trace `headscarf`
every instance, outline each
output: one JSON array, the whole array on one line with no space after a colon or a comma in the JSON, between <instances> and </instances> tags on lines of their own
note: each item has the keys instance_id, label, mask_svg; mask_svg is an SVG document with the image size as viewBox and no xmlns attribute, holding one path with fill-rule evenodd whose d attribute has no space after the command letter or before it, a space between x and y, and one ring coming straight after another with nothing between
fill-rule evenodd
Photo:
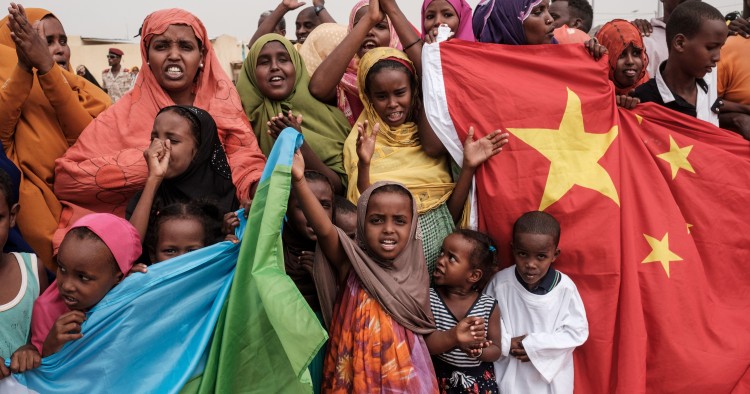
<instances>
[{"instance_id":1,"label":"headscarf","mask_svg":"<svg viewBox=\"0 0 750 394\"><path fill-rule=\"evenodd\" d=\"M353 270L367 293L376 300L391 317L404 327L418 334L429 334L435 330L435 325L429 302L429 278L423 251L421 234L418 230L418 218L415 199L412 199L412 220L408 242L403 251L393 261L383 261L370 254L365 239L365 226L367 209L372 193L379 188L390 185L405 187L397 182L383 182L373 183L360 197L357 206L357 222L356 241L350 239L342 229L336 228L340 241ZM317 250L314 265L314 275L324 320L329 327L337 294L337 281L330 264L324 254Z\"/></svg>"},{"instance_id":2,"label":"headscarf","mask_svg":"<svg viewBox=\"0 0 750 394\"><path fill-rule=\"evenodd\" d=\"M320 65L330 54L344 39L348 33L348 27L334 23L324 23L317 26L309 35L298 51L307 69L308 75L312 76Z\"/></svg>"},{"instance_id":3,"label":"headscarf","mask_svg":"<svg viewBox=\"0 0 750 394\"><path fill-rule=\"evenodd\" d=\"M158 83L148 64L148 47L151 40L172 25L189 25L200 42L204 53L203 66L197 75L193 105L208 112L216 122L219 137L227 155L239 201L248 197L251 185L259 180L265 163L242 107L237 90L222 68L204 26L198 18L183 9L164 9L147 16L141 29L141 48L142 65L133 89L127 93L114 105L90 124L79 139L57 163L55 174L55 191L64 202L65 206L55 238L58 244L68 225L77 218L90 211L107 212L124 215L126 204L135 193L143 188L148 171L142 153L148 145L155 116L161 108L176 104Z\"/></svg>"},{"instance_id":4,"label":"headscarf","mask_svg":"<svg viewBox=\"0 0 750 394\"><path fill-rule=\"evenodd\" d=\"M464 0L446 0L454 9L459 19L459 25L453 37L456 38L468 41L475 41L475 37L472 28L472 7ZM424 0L421 10L422 36L422 40L426 37L426 32L424 24L425 13L427 8L434 0Z\"/></svg>"},{"instance_id":5,"label":"headscarf","mask_svg":"<svg viewBox=\"0 0 750 394\"><path fill-rule=\"evenodd\" d=\"M350 62L340 84L337 93L338 106L350 122L353 126L363 109L363 105L359 97L359 92L357 78L359 59L358 55L356 55ZM351 33L354 28L355 17L358 11L362 8L369 5L369 0L360 0L353 7L349 18L348 33ZM401 49L401 43L394 27L389 18L386 17L388 21L390 34L390 40L389 47Z\"/></svg>"},{"instance_id":6,"label":"headscarf","mask_svg":"<svg viewBox=\"0 0 750 394\"><path fill-rule=\"evenodd\" d=\"M268 129L267 122L280 113L286 114L289 110L303 115L302 130L306 142L326 166L338 174L346 185L346 179L343 167L343 144L348 134L349 123L338 108L324 104L311 95L308 88L310 79L302 59L289 40L277 34L266 34L258 39L251 48L241 70L237 84L243 106L258 139L262 152L267 155L271 152L274 142L273 138L266 133ZM255 70L260 52L266 44L275 41L281 43L287 51L296 71L294 87L289 96L281 101L274 101L262 94L258 86Z\"/></svg>"},{"instance_id":7,"label":"headscarf","mask_svg":"<svg viewBox=\"0 0 750 394\"><path fill-rule=\"evenodd\" d=\"M600 44L607 48L609 55L609 66L610 64L609 78L615 85L616 94L621 95L625 95L650 79L647 70L649 60L642 37L638 29L628 21L620 19L615 19L603 25L597 34L596 37ZM614 75L619 57L630 45L642 50L640 57L643 64L643 68L637 82L633 86L627 87L619 87L615 81Z\"/></svg>"},{"instance_id":8,"label":"headscarf","mask_svg":"<svg viewBox=\"0 0 750 394\"><path fill-rule=\"evenodd\" d=\"M235 187L231 179L231 173L225 152L219 140L216 124L210 114L203 110L192 106L181 106L177 105L166 108L178 107L185 109L197 120L200 127L200 133L196 154L184 173L170 179L163 179L156 196L162 207L175 203L207 198L211 199L215 203L222 213L233 212L239 208Z\"/></svg>"},{"instance_id":9,"label":"headscarf","mask_svg":"<svg viewBox=\"0 0 750 394\"><path fill-rule=\"evenodd\" d=\"M391 48L380 48L371 49L361 60L358 81L361 99L365 107L357 122L362 124L366 119L371 127L380 122L380 129L370 167L370 178L372 183L382 180L396 181L404 184L414 196L420 214L433 209L447 201L454 186L448 168L448 163L446 157L434 158L427 155L422 148L419 138L417 126L414 122L409 121L394 129L382 120L374 109L365 92L366 77L372 67L381 60L389 59L398 61L406 65L414 72L414 66L404 52ZM349 180L347 198L354 203L360 197L357 185L358 172L356 146L359 131L354 127L344 145L344 164ZM412 112L417 110L416 99L419 93L415 91L413 95L415 102L412 106Z\"/></svg>"},{"instance_id":10,"label":"headscarf","mask_svg":"<svg viewBox=\"0 0 750 394\"><path fill-rule=\"evenodd\" d=\"M12 114L2 126L7 132L3 133L2 144L7 157L18 167L22 175L19 185L20 199L24 207L17 217L17 224L25 239L48 268L52 269L52 237L57 228L62 208L53 188L55 160L63 156L70 146L75 143L80 134L90 122L111 104L111 100L106 93L85 79L70 71L70 63L64 69L55 62L47 74L38 75L24 71L18 65L15 43L11 38L7 16L0 20L0 84L3 88L3 98L0 102L3 112ZM47 17L57 18L51 12L38 8L25 8L28 23L33 24Z\"/></svg>"},{"instance_id":11,"label":"headscarf","mask_svg":"<svg viewBox=\"0 0 750 394\"><path fill-rule=\"evenodd\" d=\"M526 45L527 41L523 27L523 23L529 16L533 8L541 3L543 0L483 0L476 8L473 18L473 31L475 36L479 42L516 45Z\"/></svg>"},{"instance_id":12,"label":"headscarf","mask_svg":"<svg viewBox=\"0 0 750 394\"><path fill-rule=\"evenodd\" d=\"M98 236L111 252L121 272L127 276L134 263L141 253L141 241L137 231L128 221L111 214L99 213L85 216L76 222L71 228L85 227ZM55 280L35 302L33 307L31 328L32 334L32 344L36 346L41 354L42 346L51 328L62 314L67 313L69 310L60 296L56 281Z\"/></svg>"}]
</instances>

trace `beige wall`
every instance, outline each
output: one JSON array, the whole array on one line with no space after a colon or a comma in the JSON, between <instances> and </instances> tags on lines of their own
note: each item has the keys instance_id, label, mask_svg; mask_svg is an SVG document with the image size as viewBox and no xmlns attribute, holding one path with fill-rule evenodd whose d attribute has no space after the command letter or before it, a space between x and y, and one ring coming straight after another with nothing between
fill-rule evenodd
<instances>
[{"instance_id":1,"label":"beige wall","mask_svg":"<svg viewBox=\"0 0 750 394\"><path fill-rule=\"evenodd\" d=\"M129 69L135 66L142 68L140 52L139 42L130 43L108 42L101 41L93 43L92 41L83 42L80 36L69 36L68 41L71 51L71 65L74 71L79 64L85 65L101 84L102 71L108 68L107 56L109 47L116 47L124 52L121 63L125 67ZM226 74L232 79L231 62L238 62L242 60L242 54L241 43L231 36L223 35L211 41L220 63Z\"/></svg>"}]
</instances>

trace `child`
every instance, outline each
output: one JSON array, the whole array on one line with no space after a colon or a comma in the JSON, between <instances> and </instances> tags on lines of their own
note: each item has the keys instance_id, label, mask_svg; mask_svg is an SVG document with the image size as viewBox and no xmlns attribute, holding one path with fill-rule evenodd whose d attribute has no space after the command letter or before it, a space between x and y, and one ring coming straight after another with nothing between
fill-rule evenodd
<instances>
[{"instance_id":1,"label":"child","mask_svg":"<svg viewBox=\"0 0 750 394\"><path fill-rule=\"evenodd\" d=\"M416 204L410 192L400 184L381 182L370 187L361 195L358 211L356 241L352 241L341 229L336 228L308 185L304 175L304 159L297 151L292 168L292 180L296 195L310 226L317 236L318 246L322 253L316 254L315 274L324 320L329 326L330 340L325 362L323 392L436 392L437 385L429 355L422 335L443 335L436 331L429 303L428 276L417 231ZM455 337L462 342L451 344L468 346L484 339L483 320L476 318L463 319Z\"/></svg>"},{"instance_id":2,"label":"child","mask_svg":"<svg viewBox=\"0 0 750 394\"><path fill-rule=\"evenodd\" d=\"M502 312L501 323L502 352L504 357L494 363L500 392L517 393L573 393L574 378L573 350L584 343L588 336L588 326L584 305L575 285L568 276L550 267L559 255L560 226L553 216L543 212L533 211L523 215L514 223L513 231L512 254L516 265L507 268L496 274L485 290L486 294L495 297Z\"/></svg>"},{"instance_id":3,"label":"child","mask_svg":"<svg viewBox=\"0 0 750 394\"><path fill-rule=\"evenodd\" d=\"M554 21L555 28L559 28L565 26L579 30L585 33L589 33L593 23L593 9L587 0L555 0L550 4L549 11Z\"/></svg>"},{"instance_id":4,"label":"child","mask_svg":"<svg viewBox=\"0 0 750 394\"><path fill-rule=\"evenodd\" d=\"M195 107L174 105L161 109L154 120L151 145L144 153L149 172L143 191L131 201L128 211L132 213L130 220L144 240L150 222L159 210L173 203L197 200L210 200L216 204L221 212L235 212L238 208L239 204L226 155L218 136L215 122L207 112Z\"/></svg>"},{"instance_id":5,"label":"child","mask_svg":"<svg viewBox=\"0 0 750 394\"><path fill-rule=\"evenodd\" d=\"M10 371L18 373L40 366L40 354L30 344L31 311L35 300L47 288L47 279L46 272L41 261L37 259L36 255L28 253L1 253L0 259L0 379L9 375ZM0 170L0 241L4 247L19 210L19 203L13 203L13 192L11 179L5 171ZM5 359L11 359L10 370L5 365Z\"/></svg>"},{"instance_id":6,"label":"child","mask_svg":"<svg viewBox=\"0 0 750 394\"><path fill-rule=\"evenodd\" d=\"M644 48L643 40L638 29L626 20L616 19L605 24L596 35L597 40L608 50L610 67L609 78L614 83L618 104L631 110L637 102L629 106L625 104L633 90L649 80L649 75L646 70L649 60Z\"/></svg>"},{"instance_id":7,"label":"child","mask_svg":"<svg viewBox=\"0 0 750 394\"><path fill-rule=\"evenodd\" d=\"M470 5L464 0L424 0L421 11L422 27L422 39L427 43L435 43L438 32L438 27L444 24L448 25L452 33L451 38L456 38L467 41L476 41L472 29L472 10Z\"/></svg>"},{"instance_id":8,"label":"child","mask_svg":"<svg viewBox=\"0 0 750 394\"><path fill-rule=\"evenodd\" d=\"M68 342L82 337L81 326L86 319L86 314L115 286L128 274L137 258L141 255L141 240L136 229L127 221L111 214L98 213L85 216L77 221L65 236L61 244L56 258L58 266L57 279L35 302L32 317L32 343L41 353L43 357L56 353Z\"/></svg>"},{"instance_id":9,"label":"child","mask_svg":"<svg viewBox=\"0 0 750 394\"><path fill-rule=\"evenodd\" d=\"M667 41L669 45L669 58L658 67L654 78L637 88L634 95L642 102L653 102L671 109L708 122L718 126L718 96L715 76L705 79L706 74L712 72L720 58L720 51L726 40L728 30L722 14L711 5L701 2L685 2L674 9L667 23Z\"/></svg>"},{"instance_id":10,"label":"child","mask_svg":"<svg viewBox=\"0 0 750 394\"><path fill-rule=\"evenodd\" d=\"M345 167L349 176L349 185L347 197L350 201L356 201L360 192L368 188L372 182L383 180L397 181L403 183L415 197L419 215L419 224L423 239L424 252L430 275L434 269L434 263L443 239L454 230L454 225L461 219L474 171L482 163L499 152L507 141L507 135L496 131L474 142L471 128L465 144L464 165L456 184L452 182L446 156L430 157L423 145L420 128L430 128L428 121L417 125L416 118L424 116L424 109L418 105L417 77L413 65L403 52L389 48L376 48L368 52L360 61L359 80L361 95L365 108L355 130L348 137L344 147Z\"/></svg>"},{"instance_id":11,"label":"child","mask_svg":"<svg viewBox=\"0 0 750 394\"><path fill-rule=\"evenodd\" d=\"M441 331L453 330L461 318L473 316L482 317L487 324L487 333L488 345L476 356L471 356L456 348L439 347L428 339L427 344L433 357L433 363L441 393L498 393L493 363L501 357L500 340L500 312L497 307L497 301L490 296L480 292L495 272L497 249L492 240L487 235L471 230L458 230L445 238L433 277L435 286L430 290L431 308L436 321L437 329Z\"/></svg>"},{"instance_id":12,"label":"child","mask_svg":"<svg viewBox=\"0 0 750 394\"><path fill-rule=\"evenodd\" d=\"M349 123L338 108L320 102L310 94L308 87L310 80L300 54L294 49L290 41L280 35L268 34L258 39L252 46L241 70L237 86L243 106L264 154L269 155L275 142L274 123L292 110L299 115L289 120L297 123L305 139L302 150L310 169L323 173L333 185L336 193L341 194L345 190L346 182L342 154L343 144L350 129Z\"/></svg>"},{"instance_id":13,"label":"child","mask_svg":"<svg viewBox=\"0 0 750 394\"><path fill-rule=\"evenodd\" d=\"M169 205L158 212L152 226L147 233L145 243L151 262L158 263L222 241L224 235L222 228L222 215L218 208L212 203L203 201L192 201L187 203L176 203Z\"/></svg>"},{"instance_id":14,"label":"child","mask_svg":"<svg viewBox=\"0 0 750 394\"><path fill-rule=\"evenodd\" d=\"M349 121L350 125L354 125L363 109L357 82L358 62L369 50L378 47L401 48L401 43L392 24L385 15L381 12L378 0L359 0L352 9L349 20L349 33L339 45L324 59L319 68L324 71L313 73L309 85L309 90L312 96L325 103L334 104L341 110Z\"/></svg>"},{"instance_id":15,"label":"child","mask_svg":"<svg viewBox=\"0 0 750 394\"><path fill-rule=\"evenodd\" d=\"M352 202L341 196L334 196L334 211L335 213L334 218L335 225L340 228L353 240L355 239L357 212L357 207Z\"/></svg>"}]
</instances>

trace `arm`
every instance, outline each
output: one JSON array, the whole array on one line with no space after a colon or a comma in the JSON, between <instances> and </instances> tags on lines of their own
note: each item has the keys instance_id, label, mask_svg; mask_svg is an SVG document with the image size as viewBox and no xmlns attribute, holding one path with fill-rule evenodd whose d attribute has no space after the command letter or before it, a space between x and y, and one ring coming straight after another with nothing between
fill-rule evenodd
<instances>
[{"instance_id":1,"label":"arm","mask_svg":"<svg viewBox=\"0 0 750 394\"><path fill-rule=\"evenodd\" d=\"M431 355L435 355L448 352L457 347L468 347L476 342L485 340L484 323L484 319L480 317L466 317L460 321L457 325L446 331L435 331L425 337L425 342Z\"/></svg>"},{"instance_id":2,"label":"arm","mask_svg":"<svg viewBox=\"0 0 750 394\"><path fill-rule=\"evenodd\" d=\"M723 113L719 114L720 126L725 129L736 132L742 136L747 140L750 141L750 115L737 112L730 112L728 113Z\"/></svg>"},{"instance_id":3,"label":"arm","mask_svg":"<svg viewBox=\"0 0 750 394\"><path fill-rule=\"evenodd\" d=\"M296 196L308 222L316 234L320 248L328 260L337 271L340 277L344 277L349 268L349 262L342 245L337 231L331 220L326 213L309 187L304 176L305 164L301 152L297 151L294 156L292 170L292 186L295 190Z\"/></svg>"},{"instance_id":4,"label":"arm","mask_svg":"<svg viewBox=\"0 0 750 394\"><path fill-rule=\"evenodd\" d=\"M39 282L39 294L42 295L47 288L49 284L49 282L46 268L45 267L41 260L37 258L37 274Z\"/></svg>"},{"instance_id":5,"label":"arm","mask_svg":"<svg viewBox=\"0 0 750 394\"><path fill-rule=\"evenodd\" d=\"M343 184L339 175L328 167L317 155L312 149L307 142L303 142L300 150L303 156L307 168L317 171L326 176L333 186L334 194L342 194L344 190ZM291 109L286 116L280 114L272 118L269 124L269 133L274 140L279 137L278 136L285 128L290 127L302 133L301 125L303 118L301 114L294 118Z\"/></svg>"},{"instance_id":6,"label":"arm","mask_svg":"<svg viewBox=\"0 0 750 394\"><path fill-rule=\"evenodd\" d=\"M150 147L143 153L148 166L149 172L144 189L134 211L130 218L130 222L138 231L140 237L144 241L148 226L151 212L156 193L167 171L171 154L171 145L169 140L163 141L155 137L151 143Z\"/></svg>"},{"instance_id":7,"label":"arm","mask_svg":"<svg viewBox=\"0 0 750 394\"><path fill-rule=\"evenodd\" d=\"M336 87L341 80L345 73L348 65L351 60L357 53L370 30L379 22L384 18L378 6L371 6L377 3L377 0L373 0L367 14L355 25L352 31L330 54L321 64L318 68L319 72L315 72L311 77L309 85L309 90L312 95L320 101L327 103L334 103L336 99Z\"/></svg>"},{"instance_id":8,"label":"arm","mask_svg":"<svg viewBox=\"0 0 750 394\"><path fill-rule=\"evenodd\" d=\"M380 5L384 13L388 16L405 48L405 52L415 65L418 77L422 75L422 62L421 64L423 42L421 40L420 36L397 5L396 0L380 0Z\"/></svg>"},{"instance_id":9,"label":"arm","mask_svg":"<svg viewBox=\"0 0 750 394\"><path fill-rule=\"evenodd\" d=\"M376 123L369 134L367 133L368 125L369 125L367 120L365 120L364 124L360 123L357 124L358 130L358 138L356 144L356 149L358 157L358 166L357 187L360 194L364 192L370 185L370 167L371 159L374 153L377 135L380 129L380 124Z\"/></svg>"},{"instance_id":10,"label":"arm","mask_svg":"<svg viewBox=\"0 0 750 394\"><path fill-rule=\"evenodd\" d=\"M13 71L10 77L5 81L4 88L0 90L0 140L4 148L7 152L12 146L16 127L21 115L21 109L23 105L28 97L33 85L33 75L30 71L26 71L22 66L18 65Z\"/></svg>"},{"instance_id":11,"label":"arm","mask_svg":"<svg viewBox=\"0 0 750 394\"><path fill-rule=\"evenodd\" d=\"M477 167L501 151L503 146L508 143L508 134L502 134L497 130L478 140L474 141L473 137L475 129L471 126L464 144L464 154L463 163L460 174L453 191L447 202L448 208L455 223L460 221L471 187L472 179Z\"/></svg>"},{"instance_id":12,"label":"arm","mask_svg":"<svg viewBox=\"0 0 750 394\"><path fill-rule=\"evenodd\" d=\"M419 108L417 127L418 125L418 132L422 148L429 157L437 157L446 154L447 150L440 139L437 136L428 120L423 104Z\"/></svg>"},{"instance_id":13,"label":"arm","mask_svg":"<svg viewBox=\"0 0 750 394\"><path fill-rule=\"evenodd\" d=\"M336 23L335 19L332 17L326 8L323 8L318 15L319 20L321 24L324 23ZM325 1L323 0L314 0L313 3L314 6L325 6Z\"/></svg>"},{"instance_id":14,"label":"arm","mask_svg":"<svg viewBox=\"0 0 750 394\"><path fill-rule=\"evenodd\" d=\"M288 12L296 9L306 4L303 2L299 2L296 0L283 0L259 26L255 33L250 40L249 46L252 46L255 42L259 38L266 34L272 33L278 24L286 14Z\"/></svg>"},{"instance_id":15,"label":"arm","mask_svg":"<svg viewBox=\"0 0 750 394\"><path fill-rule=\"evenodd\" d=\"M490 320L487 335L488 343L479 357L480 361L491 362L497 361L502 355L501 349L500 347L501 341L499 308L497 304L496 304L490 316Z\"/></svg>"},{"instance_id":16,"label":"arm","mask_svg":"<svg viewBox=\"0 0 750 394\"><path fill-rule=\"evenodd\" d=\"M41 365L41 356L36 347L29 343L27 343L19 348L12 354L11 359L10 370L14 373L22 373L37 368Z\"/></svg>"},{"instance_id":17,"label":"arm","mask_svg":"<svg viewBox=\"0 0 750 394\"><path fill-rule=\"evenodd\" d=\"M42 356L46 357L58 352L67 342L82 338L81 330L81 326L86 319L85 313L78 311L72 311L64 314L59 317L52 327L44 342L42 350Z\"/></svg>"}]
</instances>

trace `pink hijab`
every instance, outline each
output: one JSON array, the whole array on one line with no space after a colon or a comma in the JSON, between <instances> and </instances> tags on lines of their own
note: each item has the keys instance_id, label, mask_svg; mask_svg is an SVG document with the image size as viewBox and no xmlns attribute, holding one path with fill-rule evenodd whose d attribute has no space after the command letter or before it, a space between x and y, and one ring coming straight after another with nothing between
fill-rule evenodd
<instances>
[{"instance_id":1,"label":"pink hijab","mask_svg":"<svg viewBox=\"0 0 750 394\"><path fill-rule=\"evenodd\" d=\"M97 235L111 251L122 273L127 275L142 251L141 246L141 240L136 229L126 220L109 213L98 213L85 216L78 220L71 228L85 227ZM31 331L32 335L32 343L41 353L43 344L52 327L60 316L69 310L61 298L56 281L55 280L35 302L32 313Z\"/></svg>"},{"instance_id":2,"label":"pink hijab","mask_svg":"<svg viewBox=\"0 0 750 394\"><path fill-rule=\"evenodd\" d=\"M472 7L464 0L445 0L453 7L459 18L459 25L453 37L464 40L474 42L475 40L474 34L472 28ZM427 7L435 0L424 0L421 10L422 38L424 39L426 33L424 23L425 14Z\"/></svg>"},{"instance_id":3,"label":"pink hijab","mask_svg":"<svg viewBox=\"0 0 750 394\"><path fill-rule=\"evenodd\" d=\"M356 55L350 62L344 75L337 89L337 107L342 111L349 121L353 126L364 108L359 96L359 91L357 81L357 76L359 59ZM362 8L369 5L369 0L361 0L353 6L349 19L348 34L353 30L356 13ZM401 43L393 25L388 18L390 37L389 47L401 49Z\"/></svg>"}]
</instances>

